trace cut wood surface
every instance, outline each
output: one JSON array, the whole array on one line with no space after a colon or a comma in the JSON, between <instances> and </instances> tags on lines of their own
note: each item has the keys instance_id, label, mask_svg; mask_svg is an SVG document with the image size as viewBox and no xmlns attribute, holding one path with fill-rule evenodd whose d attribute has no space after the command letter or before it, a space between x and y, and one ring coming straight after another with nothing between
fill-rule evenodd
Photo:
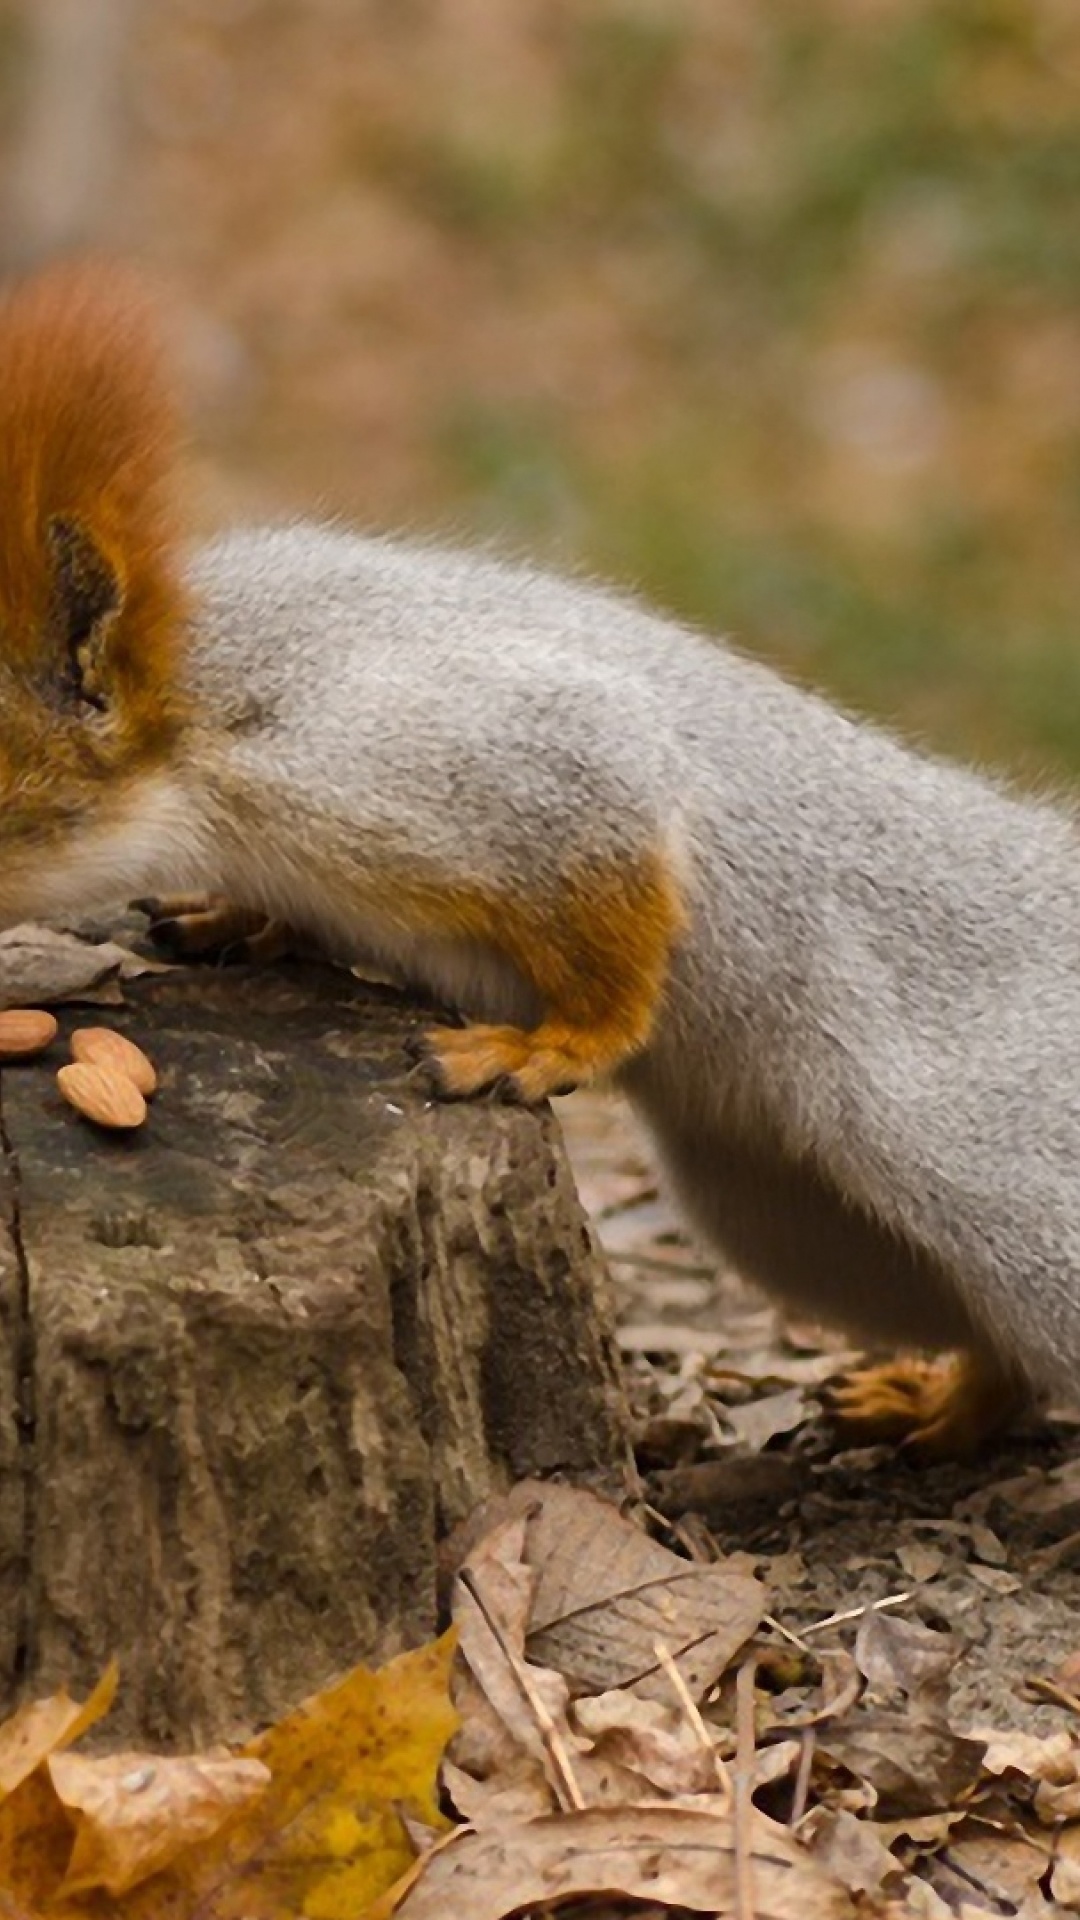
<instances>
[{"instance_id":1,"label":"cut wood surface","mask_svg":"<svg viewBox=\"0 0 1080 1920\"><path fill-rule=\"evenodd\" d=\"M54 1079L73 1026L101 1023L101 1013L60 1008L61 1035L45 1058L0 1073L3 1226L0 1247L0 1650L4 1708L59 1684L85 1689L115 1654L123 1676L108 1738L186 1745L268 1721L355 1660L379 1660L435 1631L437 1541L482 1498L525 1474L621 1475L626 1441L603 1262L578 1202L553 1115L489 1102L436 1103L405 1051L427 1016L407 1002L328 968L296 965L271 972L184 970L135 983L106 1021L148 1051L162 1081L145 1126L129 1136L102 1135L61 1101Z\"/></svg>"}]
</instances>

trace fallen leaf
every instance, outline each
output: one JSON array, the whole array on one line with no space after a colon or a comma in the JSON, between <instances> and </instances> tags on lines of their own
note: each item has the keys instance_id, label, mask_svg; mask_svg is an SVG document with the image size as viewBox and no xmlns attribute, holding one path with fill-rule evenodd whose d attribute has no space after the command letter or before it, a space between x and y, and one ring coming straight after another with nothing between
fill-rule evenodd
<instances>
[{"instance_id":1,"label":"fallen leaf","mask_svg":"<svg viewBox=\"0 0 1080 1920\"><path fill-rule=\"evenodd\" d=\"M726 1424L731 1427L738 1439L752 1452L759 1452L776 1436L790 1432L806 1422L813 1410L808 1407L805 1388L796 1386L780 1392L752 1400L742 1406L724 1407L723 1414Z\"/></svg>"},{"instance_id":2,"label":"fallen leaf","mask_svg":"<svg viewBox=\"0 0 1080 1920\"><path fill-rule=\"evenodd\" d=\"M632 1791L620 1794L621 1799L682 1798L717 1793L718 1775L714 1750L704 1743L680 1706L642 1698L623 1689L576 1701L571 1711L572 1727L591 1742L590 1761L610 1764L633 1783ZM589 1791L590 1805L598 1797Z\"/></svg>"},{"instance_id":3,"label":"fallen leaf","mask_svg":"<svg viewBox=\"0 0 1080 1920\"><path fill-rule=\"evenodd\" d=\"M1055 1836L1050 1886L1054 1899L1063 1906L1073 1911L1080 1911L1080 1828L1073 1826L1062 1830Z\"/></svg>"},{"instance_id":4,"label":"fallen leaf","mask_svg":"<svg viewBox=\"0 0 1080 1920\"><path fill-rule=\"evenodd\" d=\"M71 1826L47 1775L40 1769L29 1775L0 1805L0 1886L12 1901L37 1916L40 1909L52 1901L65 1873L71 1851Z\"/></svg>"},{"instance_id":5,"label":"fallen leaf","mask_svg":"<svg viewBox=\"0 0 1080 1920\"><path fill-rule=\"evenodd\" d=\"M118 1668L112 1662L86 1701L81 1704L72 1700L64 1688L46 1699L25 1704L0 1726L0 1794L9 1795L50 1755L73 1743L111 1708L114 1700L118 1681Z\"/></svg>"},{"instance_id":6,"label":"fallen leaf","mask_svg":"<svg viewBox=\"0 0 1080 1920\"><path fill-rule=\"evenodd\" d=\"M1009 1595L1020 1591L1023 1583L1018 1576L1001 1568L972 1562L967 1570L974 1580L991 1591L1003 1595Z\"/></svg>"},{"instance_id":7,"label":"fallen leaf","mask_svg":"<svg viewBox=\"0 0 1080 1920\"><path fill-rule=\"evenodd\" d=\"M68 1753L52 1756L48 1771L61 1803L75 1816L75 1839L71 1858L58 1898L97 1888L118 1896L168 1866L190 1847L208 1843L235 1813L261 1797L270 1781L270 1770L260 1761L252 1759L152 1756L135 1752L94 1759Z\"/></svg>"},{"instance_id":8,"label":"fallen leaf","mask_svg":"<svg viewBox=\"0 0 1080 1920\"><path fill-rule=\"evenodd\" d=\"M619 1326L616 1337L620 1352L629 1355L637 1354L670 1355L685 1359L710 1353L717 1343L715 1334L690 1327L662 1322L630 1323Z\"/></svg>"},{"instance_id":9,"label":"fallen leaf","mask_svg":"<svg viewBox=\"0 0 1080 1920\"><path fill-rule=\"evenodd\" d=\"M571 1700L564 1676L524 1658L530 1605L539 1571L522 1563L530 1516L524 1512L503 1521L477 1542L455 1585L454 1606L461 1656L453 1693L463 1721L442 1776L458 1810L482 1831L508 1819L535 1818L561 1807L618 1805L666 1795L676 1800L717 1794L721 1783L709 1736L694 1726L669 1681L664 1701L648 1699L628 1687Z\"/></svg>"},{"instance_id":10,"label":"fallen leaf","mask_svg":"<svg viewBox=\"0 0 1080 1920\"><path fill-rule=\"evenodd\" d=\"M909 1542L896 1548L896 1557L906 1576L920 1585L938 1576L945 1564L945 1556L940 1548L920 1542Z\"/></svg>"},{"instance_id":11,"label":"fallen leaf","mask_svg":"<svg viewBox=\"0 0 1080 1920\"><path fill-rule=\"evenodd\" d=\"M526 1482L508 1497L508 1510L528 1513L524 1556L537 1575L526 1648L530 1662L562 1672L576 1692L603 1692L624 1685L646 1696L671 1701L671 1684L656 1656L657 1640L668 1649L693 1697L700 1701L759 1624L767 1598L761 1585L744 1573L730 1573L721 1565L696 1566L670 1552L621 1515L614 1506L585 1491L555 1484Z\"/></svg>"},{"instance_id":12,"label":"fallen leaf","mask_svg":"<svg viewBox=\"0 0 1080 1920\"><path fill-rule=\"evenodd\" d=\"M1047 1845L1036 1845L1022 1835L1000 1833L968 1820L951 1837L942 1857L972 1888L984 1894L993 1905L991 1911L1006 1912L1017 1907L1037 1890L1048 1869L1051 1854Z\"/></svg>"},{"instance_id":13,"label":"fallen leaf","mask_svg":"<svg viewBox=\"0 0 1080 1920\"><path fill-rule=\"evenodd\" d=\"M48 1920L242 1920L356 1920L415 1865L406 1819L442 1831L447 1825L436 1802L436 1774L445 1744L456 1724L447 1686L454 1636L445 1634L440 1641L397 1658L375 1673L359 1667L243 1748L243 1758L263 1763L272 1777L256 1802L233 1815L211 1841L188 1848L172 1865L122 1897L90 1893L51 1911Z\"/></svg>"},{"instance_id":14,"label":"fallen leaf","mask_svg":"<svg viewBox=\"0 0 1080 1920\"><path fill-rule=\"evenodd\" d=\"M877 1810L884 1820L900 1815L928 1813L953 1806L980 1778L983 1742L955 1734L947 1727L897 1713L860 1712L829 1723L818 1732L819 1751L826 1753L874 1791Z\"/></svg>"},{"instance_id":15,"label":"fallen leaf","mask_svg":"<svg viewBox=\"0 0 1080 1920\"><path fill-rule=\"evenodd\" d=\"M1030 1472L998 1484L992 1491L1014 1509L1063 1531L1080 1526L1080 1458L1075 1458L1048 1472Z\"/></svg>"},{"instance_id":16,"label":"fallen leaf","mask_svg":"<svg viewBox=\"0 0 1080 1920\"><path fill-rule=\"evenodd\" d=\"M458 1812L478 1826L511 1816L521 1818L549 1812L564 1802L563 1782L553 1767L550 1742L545 1738L536 1706L560 1732L565 1746L574 1745L565 1719L570 1694L564 1677L525 1660L525 1640L537 1575L522 1559L528 1522L521 1512L495 1526L476 1542L454 1586L453 1613L461 1657L455 1672L452 1695L462 1723L450 1750L454 1773L446 1776Z\"/></svg>"},{"instance_id":17,"label":"fallen leaf","mask_svg":"<svg viewBox=\"0 0 1080 1920\"><path fill-rule=\"evenodd\" d=\"M115 942L92 942L65 931L27 925L0 932L0 1008L30 1005L41 1006L70 1000L114 1004L123 1000L120 981L169 970L166 963L148 959Z\"/></svg>"},{"instance_id":18,"label":"fallen leaf","mask_svg":"<svg viewBox=\"0 0 1080 1920\"><path fill-rule=\"evenodd\" d=\"M968 1531L973 1551L982 1562L994 1566L1004 1566L1007 1561L1007 1550L1000 1538L984 1521L975 1520L970 1523Z\"/></svg>"},{"instance_id":19,"label":"fallen leaf","mask_svg":"<svg viewBox=\"0 0 1080 1920\"><path fill-rule=\"evenodd\" d=\"M1013 1771L1029 1780L1060 1785L1075 1781L1080 1770L1080 1749L1071 1733L1064 1728L1046 1737L1014 1729L999 1730L979 1728L973 1730L973 1737L984 1742L983 1768L988 1774L1001 1775Z\"/></svg>"},{"instance_id":20,"label":"fallen leaf","mask_svg":"<svg viewBox=\"0 0 1080 1920\"><path fill-rule=\"evenodd\" d=\"M1060 1785L1040 1784L1036 1790L1033 1805L1036 1816L1046 1826L1057 1826L1064 1822L1080 1820L1080 1781Z\"/></svg>"},{"instance_id":21,"label":"fallen leaf","mask_svg":"<svg viewBox=\"0 0 1080 1920\"><path fill-rule=\"evenodd\" d=\"M898 1692L908 1696L913 1712L923 1717L943 1717L948 1698L949 1679L959 1656L955 1643L948 1636L882 1611L871 1611L860 1622L854 1650L855 1661L875 1692L887 1696Z\"/></svg>"},{"instance_id":22,"label":"fallen leaf","mask_svg":"<svg viewBox=\"0 0 1080 1920\"><path fill-rule=\"evenodd\" d=\"M576 1896L602 1893L725 1917L735 1913L735 1851L731 1818L678 1808L639 1806L558 1815L482 1834L467 1832L432 1858L399 1909L399 1920L500 1920L534 1906L555 1906ZM755 1810L750 1824L754 1920L854 1920L855 1903L839 1881L810 1858L786 1830Z\"/></svg>"},{"instance_id":23,"label":"fallen leaf","mask_svg":"<svg viewBox=\"0 0 1080 1920\"><path fill-rule=\"evenodd\" d=\"M900 1876L902 1866L883 1839L874 1822L858 1818L849 1811L816 1807L799 1824L799 1834L814 1858L852 1892L876 1893L889 1878Z\"/></svg>"}]
</instances>

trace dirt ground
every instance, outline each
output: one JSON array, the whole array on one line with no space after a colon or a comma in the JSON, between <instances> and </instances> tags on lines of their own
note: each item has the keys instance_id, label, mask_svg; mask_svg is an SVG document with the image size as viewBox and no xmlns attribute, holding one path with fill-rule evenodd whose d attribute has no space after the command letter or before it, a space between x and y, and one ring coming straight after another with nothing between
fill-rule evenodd
<instances>
[{"instance_id":1,"label":"dirt ground","mask_svg":"<svg viewBox=\"0 0 1080 1920\"><path fill-rule=\"evenodd\" d=\"M828 1617L896 1597L901 1616L953 1634L962 1653L952 1684L952 1723L957 1730L1017 1727L1048 1734L1070 1722L1080 1630L1080 1416L1064 1412L1008 1436L972 1466L912 1467L890 1447L844 1450L817 1397L823 1382L846 1364L843 1342L815 1328L787 1325L761 1297L689 1241L659 1189L647 1144L624 1105L612 1097L580 1093L558 1104L584 1204L596 1223L611 1262L647 1500L695 1554L748 1554L772 1590L774 1618L817 1648L850 1643L852 1625L820 1626Z\"/></svg>"}]
</instances>

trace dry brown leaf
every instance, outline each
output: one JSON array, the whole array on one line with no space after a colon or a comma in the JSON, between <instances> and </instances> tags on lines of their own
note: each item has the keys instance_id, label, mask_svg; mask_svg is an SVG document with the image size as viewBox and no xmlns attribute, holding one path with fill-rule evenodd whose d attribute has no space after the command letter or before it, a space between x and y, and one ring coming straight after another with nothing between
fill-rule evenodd
<instances>
[{"instance_id":1,"label":"dry brown leaf","mask_svg":"<svg viewBox=\"0 0 1080 1920\"><path fill-rule=\"evenodd\" d=\"M27 925L0 932L0 1007L53 1004L66 1001L115 1005L123 1000L121 981L169 970L165 963L148 959L113 941L94 943L67 932Z\"/></svg>"},{"instance_id":2,"label":"dry brown leaf","mask_svg":"<svg viewBox=\"0 0 1080 1920\"><path fill-rule=\"evenodd\" d=\"M854 1652L855 1661L875 1692L885 1696L899 1692L908 1696L913 1713L923 1718L942 1718L948 1701L949 1679L958 1657L958 1649L951 1639L924 1626L881 1611L867 1613L859 1625Z\"/></svg>"},{"instance_id":3,"label":"dry brown leaf","mask_svg":"<svg viewBox=\"0 0 1080 1920\"><path fill-rule=\"evenodd\" d=\"M444 1761L440 1776L441 1787L461 1820L481 1831L511 1823L539 1818L558 1810L545 1769L536 1760L519 1751L511 1755L500 1765L485 1771L472 1752L466 1749L461 1766L454 1758Z\"/></svg>"},{"instance_id":4,"label":"dry brown leaf","mask_svg":"<svg viewBox=\"0 0 1080 1920\"><path fill-rule=\"evenodd\" d=\"M852 1892L876 1893L888 1880L902 1873L902 1866L885 1842L874 1822L858 1818L847 1810L816 1807L799 1823L799 1834L814 1858Z\"/></svg>"},{"instance_id":5,"label":"dry brown leaf","mask_svg":"<svg viewBox=\"0 0 1080 1920\"><path fill-rule=\"evenodd\" d=\"M907 1850L921 1853L931 1853L943 1847L954 1829L970 1817L967 1809L959 1808L940 1811L929 1815L903 1816L891 1821L875 1821L874 1825L884 1844L893 1847L897 1842L910 1843Z\"/></svg>"},{"instance_id":6,"label":"dry brown leaf","mask_svg":"<svg viewBox=\"0 0 1080 1920\"><path fill-rule=\"evenodd\" d=\"M968 1567L968 1575L980 1585L997 1594L1005 1596L1020 1592L1023 1583L1019 1576L1004 1569L972 1562Z\"/></svg>"},{"instance_id":7,"label":"dry brown leaf","mask_svg":"<svg viewBox=\"0 0 1080 1920\"><path fill-rule=\"evenodd\" d=\"M636 1806L559 1815L482 1834L467 1832L432 1858L399 1909L399 1920L500 1920L544 1903L555 1906L576 1896L600 1893L727 1917L735 1912L735 1851L731 1817L670 1807ZM853 1920L856 1906L841 1883L811 1859L787 1831L755 1811L750 1825L755 1920Z\"/></svg>"},{"instance_id":8,"label":"dry brown leaf","mask_svg":"<svg viewBox=\"0 0 1080 1920\"><path fill-rule=\"evenodd\" d=\"M771 1714L767 1700L762 1704L767 1723L787 1731L818 1726L846 1714L858 1699L863 1687L863 1678L851 1654L841 1648L822 1652L817 1656L821 1669L821 1702L809 1710Z\"/></svg>"},{"instance_id":9,"label":"dry brown leaf","mask_svg":"<svg viewBox=\"0 0 1080 1920\"><path fill-rule=\"evenodd\" d=\"M1022 1835L1000 1833L975 1821L966 1821L951 1837L942 1857L972 1888L986 1896L995 1912L1009 1912L1035 1892L1050 1866L1049 1844L1036 1845Z\"/></svg>"},{"instance_id":10,"label":"dry brown leaf","mask_svg":"<svg viewBox=\"0 0 1080 1920\"><path fill-rule=\"evenodd\" d=\"M1080 1827L1073 1826L1062 1829L1055 1838L1050 1886L1054 1899L1062 1906L1072 1911L1080 1911Z\"/></svg>"},{"instance_id":11,"label":"dry brown leaf","mask_svg":"<svg viewBox=\"0 0 1080 1920\"><path fill-rule=\"evenodd\" d=\"M553 1771L551 1741L545 1738L536 1706L557 1728L565 1746L574 1745L565 1722L569 1691L561 1675L525 1662L525 1636L537 1575L522 1560L528 1519L522 1512L495 1526L476 1543L453 1591L453 1613L461 1655L453 1679L453 1698L462 1722L451 1749L454 1772L444 1779L461 1816L480 1826L505 1817L535 1817L564 1803L563 1780Z\"/></svg>"},{"instance_id":12,"label":"dry brown leaf","mask_svg":"<svg viewBox=\"0 0 1080 1920\"><path fill-rule=\"evenodd\" d=\"M741 1406L725 1406L723 1410L724 1421L748 1450L759 1452L776 1436L790 1432L806 1422L817 1409L808 1405L806 1388L795 1386L782 1391L752 1400Z\"/></svg>"},{"instance_id":13,"label":"dry brown leaf","mask_svg":"<svg viewBox=\"0 0 1080 1920\"><path fill-rule=\"evenodd\" d=\"M454 1608L462 1659L455 1677L454 1696L463 1720L442 1778L459 1812L483 1831L506 1819L536 1818L562 1807L619 1805L668 1794L676 1799L718 1794L717 1764L708 1732L695 1728L669 1682L667 1703L645 1699L627 1688L579 1699L572 1708L563 1676L524 1660L527 1618L536 1572L520 1563L528 1522L522 1513L505 1521L480 1539L455 1587Z\"/></svg>"},{"instance_id":14,"label":"dry brown leaf","mask_svg":"<svg viewBox=\"0 0 1080 1920\"><path fill-rule=\"evenodd\" d=\"M114 1661L107 1669L86 1701L81 1704L73 1701L64 1689L44 1700L30 1703L19 1709L0 1727L0 1794L9 1795L50 1755L73 1743L109 1710L114 1700L118 1681L118 1670Z\"/></svg>"},{"instance_id":15,"label":"dry brown leaf","mask_svg":"<svg viewBox=\"0 0 1080 1920\"><path fill-rule=\"evenodd\" d=\"M208 1844L234 1814L262 1796L271 1778L267 1766L254 1759L151 1756L135 1752L93 1759L67 1753L52 1756L48 1771L61 1803L75 1816L75 1838L71 1859L58 1899L98 1887L119 1896L176 1861L190 1846Z\"/></svg>"},{"instance_id":16,"label":"dry brown leaf","mask_svg":"<svg viewBox=\"0 0 1080 1920\"><path fill-rule=\"evenodd\" d=\"M652 1540L605 1501L581 1489L530 1481L513 1490L507 1509L528 1514L524 1557L537 1576L526 1648L530 1662L564 1673L574 1691L601 1692L624 1685L648 1697L669 1701L672 1689L654 1651L658 1639L669 1649L694 1699L701 1699L757 1627L767 1600L760 1583L742 1573L729 1573L722 1565L694 1566Z\"/></svg>"},{"instance_id":17,"label":"dry brown leaf","mask_svg":"<svg viewBox=\"0 0 1080 1920\"><path fill-rule=\"evenodd\" d=\"M533 1701L539 1695L545 1710L557 1721L563 1720L569 1691L562 1677L525 1660L526 1638L537 1573L523 1561L527 1522L524 1515L516 1515L481 1538L454 1587L453 1612L461 1653L484 1698L516 1743L543 1761L546 1753ZM527 1667L525 1686L520 1677ZM466 1710L459 1696L459 1712Z\"/></svg>"},{"instance_id":18,"label":"dry brown leaf","mask_svg":"<svg viewBox=\"0 0 1080 1920\"><path fill-rule=\"evenodd\" d=\"M601 1796L592 1785L597 1771L606 1768L619 1775L620 1787L603 1795L605 1804L662 1797L673 1800L717 1794L719 1784L714 1750L704 1744L682 1708L643 1698L622 1689L601 1695L577 1700L571 1711L571 1726L589 1740L591 1748L585 1782L590 1804L599 1804Z\"/></svg>"},{"instance_id":19,"label":"dry brown leaf","mask_svg":"<svg viewBox=\"0 0 1080 1920\"><path fill-rule=\"evenodd\" d=\"M896 1550L896 1557L907 1578L922 1585L938 1576L946 1564L945 1554L936 1546L916 1541L901 1544Z\"/></svg>"},{"instance_id":20,"label":"dry brown leaf","mask_svg":"<svg viewBox=\"0 0 1080 1920\"><path fill-rule=\"evenodd\" d=\"M996 1775L1014 1772L1032 1781L1065 1786L1075 1781L1080 1773L1080 1747L1070 1732L1064 1728L1046 1737L1013 1729L1001 1730L978 1728L973 1730L973 1737L985 1742L983 1766L985 1772Z\"/></svg>"},{"instance_id":21,"label":"dry brown leaf","mask_svg":"<svg viewBox=\"0 0 1080 1920\"><path fill-rule=\"evenodd\" d=\"M934 1812L952 1806L974 1786L981 1773L983 1742L955 1734L946 1726L918 1719L913 1715L883 1712L856 1712L844 1720L830 1722L818 1732L819 1750L847 1768L857 1780L873 1789L876 1808L883 1819Z\"/></svg>"},{"instance_id":22,"label":"dry brown leaf","mask_svg":"<svg viewBox=\"0 0 1080 1920\"><path fill-rule=\"evenodd\" d=\"M719 1530L731 1530L744 1516L773 1515L800 1490L799 1476L792 1460L779 1452L702 1461L653 1474L651 1481L654 1503L661 1513L677 1520L688 1514L700 1515L707 1524Z\"/></svg>"},{"instance_id":23,"label":"dry brown leaf","mask_svg":"<svg viewBox=\"0 0 1080 1920\"><path fill-rule=\"evenodd\" d=\"M1043 1783L1039 1785L1036 1791L1033 1804L1036 1815L1046 1826L1056 1826L1063 1822L1080 1820L1080 1780L1058 1786Z\"/></svg>"},{"instance_id":24,"label":"dry brown leaf","mask_svg":"<svg viewBox=\"0 0 1080 1920\"><path fill-rule=\"evenodd\" d=\"M1030 1472L997 1485L992 1491L1011 1507L1063 1532L1080 1526L1080 1458L1074 1458L1047 1472Z\"/></svg>"}]
</instances>

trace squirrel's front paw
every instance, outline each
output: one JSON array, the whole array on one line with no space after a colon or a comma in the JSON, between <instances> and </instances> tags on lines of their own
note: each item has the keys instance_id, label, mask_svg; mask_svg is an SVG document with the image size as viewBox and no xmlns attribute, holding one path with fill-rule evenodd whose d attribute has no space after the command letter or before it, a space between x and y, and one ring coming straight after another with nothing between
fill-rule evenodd
<instances>
[{"instance_id":1,"label":"squirrel's front paw","mask_svg":"<svg viewBox=\"0 0 1080 1920\"><path fill-rule=\"evenodd\" d=\"M150 936L156 944L176 959L207 959L217 962L268 964L292 951L293 938L288 927L260 913L235 906L221 894L167 896L133 903L150 916Z\"/></svg>"},{"instance_id":2,"label":"squirrel's front paw","mask_svg":"<svg viewBox=\"0 0 1080 1920\"><path fill-rule=\"evenodd\" d=\"M535 1104L554 1095L572 1091L581 1077L565 1050L544 1044L542 1028L533 1033L509 1026L477 1025L460 1029L439 1027L428 1030L410 1050L428 1072L437 1093L444 1098L465 1098L484 1092L506 1100Z\"/></svg>"}]
</instances>

